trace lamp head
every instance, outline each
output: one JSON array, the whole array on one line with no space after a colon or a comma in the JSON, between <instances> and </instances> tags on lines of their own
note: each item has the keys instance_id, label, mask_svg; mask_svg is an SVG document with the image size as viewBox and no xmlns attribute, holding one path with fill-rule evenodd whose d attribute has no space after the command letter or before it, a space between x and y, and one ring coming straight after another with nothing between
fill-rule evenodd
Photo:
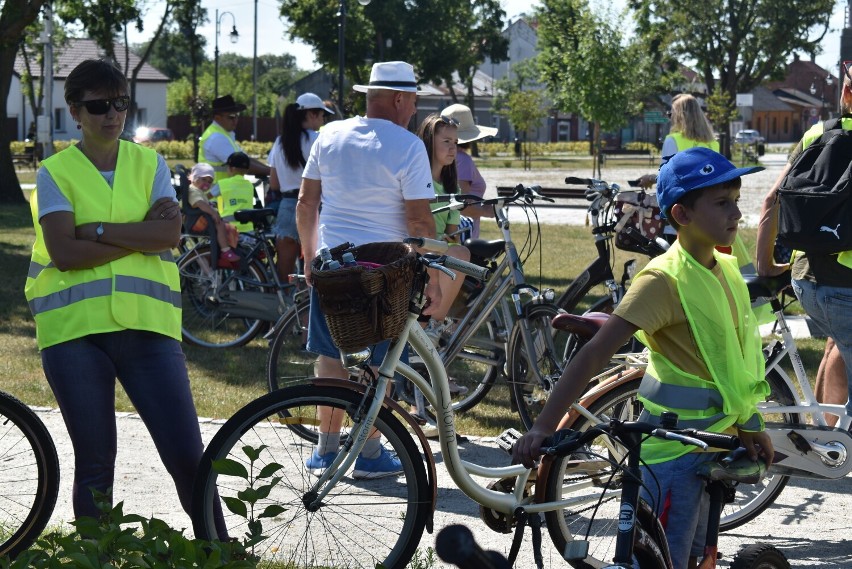
<instances>
[{"instance_id":1,"label":"lamp head","mask_svg":"<svg viewBox=\"0 0 852 569\"><path fill-rule=\"evenodd\" d=\"M371 0L358 0L358 3L362 6L366 6L370 4L371 2Z\"/></svg>"},{"instance_id":2,"label":"lamp head","mask_svg":"<svg viewBox=\"0 0 852 569\"><path fill-rule=\"evenodd\" d=\"M229 36L231 43L235 44L238 42L239 38L239 34L235 26L234 24L230 33Z\"/></svg>"}]
</instances>

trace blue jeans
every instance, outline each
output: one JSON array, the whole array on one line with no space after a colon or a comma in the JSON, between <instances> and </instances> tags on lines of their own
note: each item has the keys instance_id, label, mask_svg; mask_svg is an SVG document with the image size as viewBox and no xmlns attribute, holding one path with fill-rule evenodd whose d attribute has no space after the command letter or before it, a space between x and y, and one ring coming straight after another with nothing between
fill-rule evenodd
<instances>
[{"instance_id":1,"label":"blue jeans","mask_svg":"<svg viewBox=\"0 0 852 569\"><path fill-rule=\"evenodd\" d=\"M297 199L289 198L283 198L280 202L278 207L276 219L273 228L273 232L277 238L290 238L298 242L299 237L296 225L295 214Z\"/></svg>"},{"instance_id":2,"label":"blue jeans","mask_svg":"<svg viewBox=\"0 0 852 569\"><path fill-rule=\"evenodd\" d=\"M115 379L119 380L150 433L165 467L173 479L183 509L190 514L193 482L203 449L198 420L192 397L184 356L179 342L157 333L133 330L94 334L46 348L41 353L45 374L59 405L74 448L75 467L72 497L75 516L99 516L91 489L106 492L113 487L117 443L115 415Z\"/></svg>"},{"instance_id":3,"label":"blue jeans","mask_svg":"<svg viewBox=\"0 0 852 569\"><path fill-rule=\"evenodd\" d=\"M836 287L819 285L807 280L797 280L793 279L792 284L795 293L807 314L821 329L825 333L834 340L845 365L850 396L852 398L852 287ZM848 414L852 414L852 399L846 403L846 410Z\"/></svg>"},{"instance_id":4,"label":"blue jeans","mask_svg":"<svg viewBox=\"0 0 852 569\"><path fill-rule=\"evenodd\" d=\"M664 518L664 525L674 569L686 569L689 557L702 557L707 529L707 519L709 512L709 495L705 490L706 482L695 474L700 465L708 461L716 460L718 453L706 453L692 452L670 461L642 467L642 477L644 484L640 496L653 507L659 517Z\"/></svg>"}]
</instances>

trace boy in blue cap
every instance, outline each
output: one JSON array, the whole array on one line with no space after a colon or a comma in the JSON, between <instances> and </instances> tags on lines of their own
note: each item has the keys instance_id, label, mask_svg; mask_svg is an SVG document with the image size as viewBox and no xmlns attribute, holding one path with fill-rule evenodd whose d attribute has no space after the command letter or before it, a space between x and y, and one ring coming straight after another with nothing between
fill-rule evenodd
<instances>
[{"instance_id":1,"label":"boy in blue cap","mask_svg":"<svg viewBox=\"0 0 852 569\"><path fill-rule=\"evenodd\" d=\"M755 405L769 394L757 325L735 257L718 252L715 247L733 244L741 215L738 205L742 176L760 171L762 167L738 168L717 152L700 147L678 153L660 169L656 192L661 211L678 233L678 239L665 254L651 261L637 276L611 318L569 364L531 430L518 441L513 450L514 461L532 467L545 437L551 435L571 403L583 393L589 380L634 333L650 350L649 363L638 394L644 408L639 420L656 422L665 410L679 414L678 426L739 435L752 461L761 457L771 465L773 448ZM663 520L675 569L693 567L703 551L709 500L702 480L695 475L700 465L717 457L716 453L696 452L695 448L672 441L649 439L642 446L645 498Z\"/></svg>"}]
</instances>

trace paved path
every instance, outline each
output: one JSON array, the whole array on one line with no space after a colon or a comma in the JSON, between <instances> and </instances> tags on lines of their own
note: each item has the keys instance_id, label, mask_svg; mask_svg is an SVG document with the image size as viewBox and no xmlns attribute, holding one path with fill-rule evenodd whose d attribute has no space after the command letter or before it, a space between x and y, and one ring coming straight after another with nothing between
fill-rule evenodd
<instances>
[{"instance_id":1,"label":"paved path","mask_svg":"<svg viewBox=\"0 0 852 569\"><path fill-rule=\"evenodd\" d=\"M795 480L785 489L777 503L752 522L721 538L720 550L730 556L743 545L757 541L770 543L782 549L794 567L852 568L852 526L848 514L852 506L852 476L835 481ZM115 498L125 502L125 511L163 519L176 528L187 528L187 535L192 535L189 518L179 508L177 497L143 424L134 414L119 414L117 418L119 438L118 464L115 487ZM507 553L512 537L491 532L478 517L478 506L454 488L441 459L437 443L432 444L438 464L439 499L435 520L436 531L453 523L462 523L470 527L478 540L487 548ZM70 491L73 456L60 414L54 410L39 410L39 415L48 427L57 444L62 471L59 500L51 524L59 524L71 520ZM507 465L509 457L488 438L473 438L460 449L464 460L486 465ZM553 547L545 530L543 538L543 552L547 567L567 567ZM534 567L529 537L523 544L517 567ZM210 440L222 422L202 420L201 427L205 442ZM420 548L433 547L435 535L424 534Z\"/></svg>"}]
</instances>

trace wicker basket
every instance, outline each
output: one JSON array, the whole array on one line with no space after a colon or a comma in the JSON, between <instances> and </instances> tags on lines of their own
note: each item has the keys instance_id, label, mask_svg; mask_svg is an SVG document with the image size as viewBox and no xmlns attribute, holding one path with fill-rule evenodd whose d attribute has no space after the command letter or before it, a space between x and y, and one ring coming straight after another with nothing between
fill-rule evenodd
<instances>
[{"instance_id":1,"label":"wicker basket","mask_svg":"<svg viewBox=\"0 0 852 569\"><path fill-rule=\"evenodd\" d=\"M397 242L379 242L366 244L354 248L338 247L332 250L332 257L340 262L343 251L351 251L358 261L367 261L383 265L377 268L353 267L343 267L333 270L320 270L321 262L319 257L313 258L311 280L319 296L320 304L333 340L339 349L349 353L358 351L384 340L396 338L402 331L406 321L408 304L415 274L416 256L408 245Z\"/></svg>"}]
</instances>

